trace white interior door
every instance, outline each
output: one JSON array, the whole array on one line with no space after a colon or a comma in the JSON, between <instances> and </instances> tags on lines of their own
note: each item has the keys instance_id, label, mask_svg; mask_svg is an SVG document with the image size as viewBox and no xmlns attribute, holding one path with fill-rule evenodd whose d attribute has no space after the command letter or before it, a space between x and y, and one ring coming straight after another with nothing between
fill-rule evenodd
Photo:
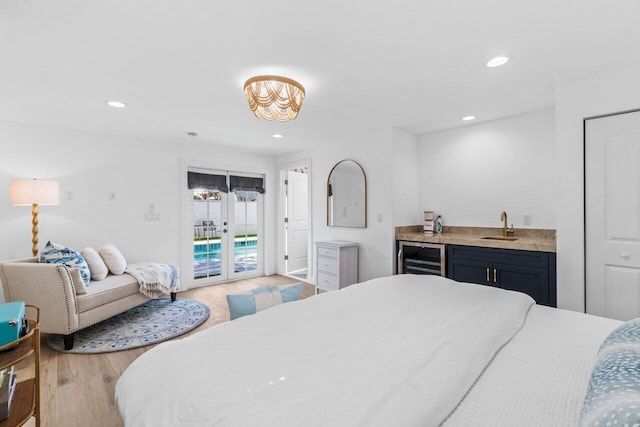
<instances>
[{"instance_id":1,"label":"white interior door","mask_svg":"<svg viewBox=\"0 0 640 427\"><path fill-rule=\"evenodd\" d=\"M640 317L640 112L628 113L587 120L585 126L585 190L586 280L586 311L591 314L623 320Z\"/></svg>"},{"instance_id":2,"label":"white interior door","mask_svg":"<svg viewBox=\"0 0 640 427\"><path fill-rule=\"evenodd\" d=\"M286 230L286 253L287 257L286 266L286 273L302 272L306 273L308 262L308 239L309 231L308 194L308 174L290 169L287 173L286 198L287 210L286 214L287 220L285 224Z\"/></svg>"}]
</instances>

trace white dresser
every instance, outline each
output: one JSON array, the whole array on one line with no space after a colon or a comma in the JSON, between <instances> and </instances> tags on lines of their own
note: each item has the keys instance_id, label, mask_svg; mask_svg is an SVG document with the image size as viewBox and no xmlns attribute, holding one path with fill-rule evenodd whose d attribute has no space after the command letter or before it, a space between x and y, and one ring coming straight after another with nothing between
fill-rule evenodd
<instances>
[{"instance_id":1,"label":"white dresser","mask_svg":"<svg viewBox=\"0 0 640 427\"><path fill-rule=\"evenodd\" d=\"M327 291L336 290L358 282L358 243L349 241L337 240L319 241L315 242L316 248L316 262L317 270L316 285L316 294L319 289Z\"/></svg>"}]
</instances>

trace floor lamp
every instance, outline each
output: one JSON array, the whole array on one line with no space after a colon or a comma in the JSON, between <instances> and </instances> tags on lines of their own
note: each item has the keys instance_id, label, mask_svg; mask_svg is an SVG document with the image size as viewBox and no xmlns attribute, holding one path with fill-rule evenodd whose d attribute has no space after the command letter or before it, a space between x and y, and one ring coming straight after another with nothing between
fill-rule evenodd
<instances>
[{"instance_id":1,"label":"floor lamp","mask_svg":"<svg viewBox=\"0 0 640 427\"><path fill-rule=\"evenodd\" d=\"M18 180L11 180L10 185L10 201L12 205L21 206L32 205L32 253L34 257L38 255L38 206L59 205L59 185L58 181L30 179L20 179Z\"/></svg>"}]
</instances>

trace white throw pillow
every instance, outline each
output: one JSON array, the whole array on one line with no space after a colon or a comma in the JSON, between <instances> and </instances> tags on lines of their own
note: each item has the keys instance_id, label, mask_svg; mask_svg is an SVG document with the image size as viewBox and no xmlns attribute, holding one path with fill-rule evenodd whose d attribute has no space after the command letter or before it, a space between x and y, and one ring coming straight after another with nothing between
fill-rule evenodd
<instances>
[{"instance_id":1,"label":"white throw pillow","mask_svg":"<svg viewBox=\"0 0 640 427\"><path fill-rule=\"evenodd\" d=\"M69 272L71 276L74 286L76 295L80 295L87 294L87 288L81 275L79 268L68 268Z\"/></svg>"},{"instance_id":2,"label":"white throw pillow","mask_svg":"<svg viewBox=\"0 0 640 427\"><path fill-rule=\"evenodd\" d=\"M105 243L100 247L98 251L103 260L111 273L115 275L120 275L124 273L127 265L126 260L122 254L113 244L109 243Z\"/></svg>"},{"instance_id":3,"label":"white throw pillow","mask_svg":"<svg viewBox=\"0 0 640 427\"><path fill-rule=\"evenodd\" d=\"M102 258L94 248L90 247L85 247L80 251L85 260L88 264L91 275L91 280L99 281L105 279L109 272L109 270L107 266Z\"/></svg>"}]
</instances>

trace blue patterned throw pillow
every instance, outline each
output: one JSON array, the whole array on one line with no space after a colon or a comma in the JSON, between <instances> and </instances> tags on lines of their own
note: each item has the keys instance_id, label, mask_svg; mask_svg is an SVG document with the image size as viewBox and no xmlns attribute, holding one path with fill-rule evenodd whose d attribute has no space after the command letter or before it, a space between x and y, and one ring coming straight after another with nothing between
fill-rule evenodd
<instances>
[{"instance_id":1,"label":"blue patterned throw pillow","mask_svg":"<svg viewBox=\"0 0 640 427\"><path fill-rule=\"evenodd\" d=\"M303 285L301 282L293 285L267 286L258 288L245 292L230 294L226 296L230 313L231 320L244 316L249 315L281 303L299 300Z\"/></svg>"},{"instance_id":2,"label":"blue patterned throw pillow","mask_svg":"<svg viewBox=\"0 0 640 427\"><path fill-rule=\"evenodd\" d=\"M605 426L640 426L640 318L628 322L620 326L608 336L600 347L585 397L582 415L582 426L586 427Z\"/></svg>"},{"instance_id":3,"label":"blue patterned throw pillow","mask_svg":"<svg viewBox=\"0 0 640 427\"><path fill-rule=\"evenodd\" d=\"M85 284L89 284L91 275L88 265L80 253L76 251L59 244L48 241L41 253L39 262L44 263L50 263L63 264L69 268L78 268L81 276Z\"/></svg>"}]
</instances>

